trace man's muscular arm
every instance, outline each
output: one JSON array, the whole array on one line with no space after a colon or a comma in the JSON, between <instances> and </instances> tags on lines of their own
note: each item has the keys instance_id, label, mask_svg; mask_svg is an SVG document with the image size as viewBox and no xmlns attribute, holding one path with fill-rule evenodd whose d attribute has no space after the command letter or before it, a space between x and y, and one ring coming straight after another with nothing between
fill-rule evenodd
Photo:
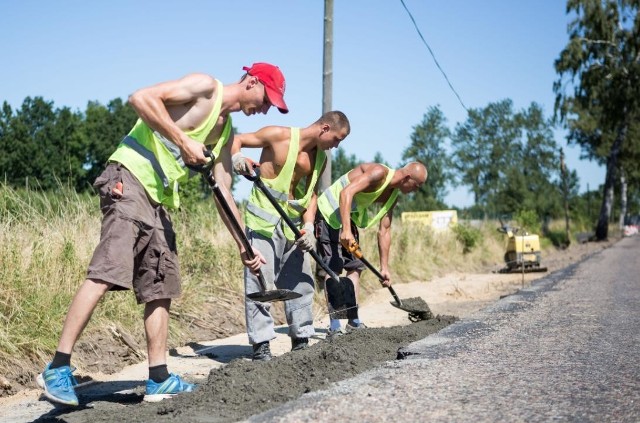
<instances>
[{"instance_id":1,"label":"man's muscular arm","mask_svg":"<svg viewBox=\"0 0 640 423\"><path fill-rule=\"evenodd\" d=\"M157 131L180 148L182 157L186 164L204 164L207 160L203 153L203 149L201 144L189 138L184 132L173 120L167 110L167 106L184 105L195 103L201 99L210 99L214 94L216 83L212 77L204 74L190 74L180 79L161 83L138 90L129 97L129 102L142 120L152 129Z\"/></svg>"},{"instance_id":2,"label":"man's muscular arm","mask_svg":"<svg viewBox=\"0 0 640 423\"><path fill-rule=\"evenodd\" d=\"M248 133L236 134L231 149L232 164L235 172L241 175L248 175L253 174L252 167L261 165L248 158L241 154L241 148L261 148L265 149L272 148L273 143L279 141L282 137L283 132L281 127L273 126L269 126L261 129L256 132Z\"/></svg>"},{"instance_id":3,"label":"man's muscular arm","mask_svg":"<svg viewBox=\"0 0 640 423\"><path fill-rule=\"evenodd\" d=\"M222 148L220 155L216 160L213 171L215 179L225 199L235 218L242 228L245 229L235 202L231 194L231 188L232 178L231 174L230 145L228 144ZM239 249L240 255L244 265L250 269L253 273L257 273L261 265L267 262L257 250L253 251L255 256L253 259L249 259L239 234L237 234L234 228L215 197L217 209L224 223L233 237Z\"/></svg>"},{"instance_id":4,"label":"man's muscular arm","mask_svg":"<svg viewBox=\"0 0 640 423\"><path fill-rule=\"evenodd\" d=\"M340 210L340 215L342 223L342 228L340 236L340 242L344 245L348 245L355 240L351 230L351 210L354 196L360 192L371 192L378 188L383 182L386 177L386 169L378 165L373 165L366 168L364 172L353 178L347 186L341 191L339 200Z\"/></svg>"},{"instance_id":5,"label":"man's muscular arm","mask_svg":"<svg viewBox=\"0 0 640 423\"><path fill-rule=\"evenodd\" d=\"M391 276L388 263L389 261L389 254L391 242L391 230L393 207L383 216L380 222L377 237L381 269L380 272L386 280L382 284L387 287L391 285Z\"/></svg>"}]
</instances>

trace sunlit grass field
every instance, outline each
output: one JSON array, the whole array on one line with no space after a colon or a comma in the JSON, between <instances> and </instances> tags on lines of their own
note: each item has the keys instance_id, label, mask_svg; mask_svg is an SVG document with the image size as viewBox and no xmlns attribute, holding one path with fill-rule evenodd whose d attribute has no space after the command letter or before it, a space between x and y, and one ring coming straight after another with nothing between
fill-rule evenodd
<instances>
[{"instance_id":1,"label":"sunlit grass field","mask_svg":"<svg viewBox=\"0 0 640 423\"><path fill-rule=\"evenodd\" d=\"M14 189L0 184L0 374L26 360L39 366L49 360L55 349L68 307L76 290L85 277L86 268L99 239L101 219L97 196L85 194L80 195L64 187L49 193ZM198 201L172 214L178 238L178 246L183 283L183 296L172 304L169 344L175 347L188 342L194 322L203 321L215 328L221 315L234 320L237 327L243 324L242 299L243 295L242 266L235 243L218 215L212 200ZM393 221L390 263L394 283L425 281L452 271L474 272L501 265L505 243L504 236L496 231L497 222L462 223L457 229L438 233L418 224L402 225L399 217ZM144 347L142 317L143 307L136 304L133 293L120 291L107 294L96 310L84 333L106 332L115 327L131 335ZM361 232L361 247L366 258L377 267L379 263L375 228ZM363 273L361 298L380 285L372 271ZM323 295L319 292L316 296L316 310L320 315L324 309Z\"/></svg>"}]
</instances>

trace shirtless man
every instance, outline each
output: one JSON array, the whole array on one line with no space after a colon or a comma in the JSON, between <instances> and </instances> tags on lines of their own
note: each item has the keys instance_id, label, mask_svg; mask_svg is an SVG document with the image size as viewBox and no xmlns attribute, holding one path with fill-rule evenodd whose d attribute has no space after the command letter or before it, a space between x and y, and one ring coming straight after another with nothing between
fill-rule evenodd
<instances>
[{"instance_id":1,"label":"shirtless man","mask_svg":"<svg viewBox=\"0 0 640 423\"><path fill-rule=\"evenodd\" d=\"M360 275L365 265L346 249L354 241L358 242L358 228L368 228L380 222L377 236L381 273L385 278L384 286L391 286L391 276L388 263L391 240L391 225L393 212L399 193L405 194L417 191L427 178L427 169L421 162L412 162L395 171L381 164L373 163L361 164L341 177L320 195L317 202L316 231L318 238L318 251L323 260L339 276L343 269L347 271L347 276L353 283L357 299ZM358 317L356 307L346 325L347 331L365 327ZM330 338L344 333L339 320L332 317L328 334ZM370 219L367 210L374 202L381 206L378 213Z\"/></svg>"},{"instance_id":2,"label":"shirtless man","mask_svg":"<svg viewBox=\"0 0 640 423\"><path fill-rule=\"evenodd\" d=\"M301 298L285 301L284 305L293 351L308 347L308 340L314 333L312 306L314 290L314 280L311 270L309 255L303 253L315 247L314 224L316 201L315 185L325 165L325 151L336 147L346 138L350 131L349 121L342 112L332 111L324 114L316 122L305 128L270 126L263 128L256 132L236 135L232 149L234 168L238 174L252 174L252 161L242 156L239 148L262 148L259 165L263 182L272 193L290 218L299 224L304 235L296 240L293 233L262 191L255 186L251 192L245 215L246 232L254 250L260 252L267 261L261 270L268 284L275 284L277 288L292 290L301 294ZM253 347L253 360L263 361L271 358L269 341L275 338L274 324L270 311L270 304L257 302L246 299L245 306L247 329L249 340ZM245 294L259 291L259 282L255 275L245 269Z\"/></svg>"},{"instance_id":3,"label":"shirtless man","mask_svg":"<svg viewBox=\"0 0 640 423\"><path fill-rule=\"evenodd\" d=\"M69 405L79 405L74 387L77 383L70 364L72 350L101 298L111 289L133 289L138 302L145 305L144 322L148 352L149 378L146 385L145 401L158 401L176 394L193 390L194 385L183 381L179 376L168 372L166 362L169 310L172 299L180 296L181 288L175 234L167 209L177 208L180 204L178 184L190 177L186 165L204 164L208 161L203 152L205 145L212 148L215 158L214 175L238 219L239 215L229 189L232 178L230 148L233 137L231 113L241 111L246 115L268 112L272 104L285 114L288 110L283 98L285 86L284 76L276 66L265 63L256 63L252 66L243 68L246 72L238 82L227 85L208 75L198 73L138 90L130 96L129 102L139 116L138 121L111 156L104 172L96 179L94 186L99 192L103 216L101 238L89 266L86 279L77 291L68 311L55 356L37 380L51 401ZM239 239L232 230L244 263L251 271L257 271L264 259L258 255L250 261Z\"/></svg>"}]
</instances>

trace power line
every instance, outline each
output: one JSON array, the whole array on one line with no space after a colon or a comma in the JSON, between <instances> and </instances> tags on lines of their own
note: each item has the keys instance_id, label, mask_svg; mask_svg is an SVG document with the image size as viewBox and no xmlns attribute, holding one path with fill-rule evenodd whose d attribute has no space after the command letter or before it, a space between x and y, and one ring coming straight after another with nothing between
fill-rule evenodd
<instances>
[{"instance_id":1,"label":"power line","mask_svg":"<svg viewBox=\"0 0 640 423\"><path fill-rule=\"evenodd\" d=\"M405 4L403 0L399 0L408 14L418 34L431 55L437 67L440 71L444 77L449 86L459 101L462 106L467 112L469 111L463 102L461 98L452 85L443 69L442 69L435 56L432 50L426 41L418 27L414 18L409 10Z\"/></svg>"}]
</instances>

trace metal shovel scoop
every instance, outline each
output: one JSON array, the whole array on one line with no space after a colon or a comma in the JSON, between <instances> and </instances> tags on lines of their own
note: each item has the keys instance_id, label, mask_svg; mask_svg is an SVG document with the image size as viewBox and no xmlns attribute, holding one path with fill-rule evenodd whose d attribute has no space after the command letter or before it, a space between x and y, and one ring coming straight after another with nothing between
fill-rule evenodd
<instances>
[{"instance_id":1,"label":"metal shovel scoop","mask_svg":"<svg viewBox=\"0 0 640 423\"><path fill-rule=\"evenodd\" d=\"M427 303L421 297L413 297L408 299L402 300L399 298L392 286L387 286L388 289L394 298L396 302L390 302L391 305L409 313L408 319L414 322L422 320L427 320L434 317ZM357 242L354 239L351 244L346 249L357 258L377 276L380 282L383 282L387 279L366 259L365 259Z\"/></svg>"},{"instance_id":2,"label":"metal shovel scoop","mask_svg":"<svg viewBox=\"0 0 640 423\"><path fill-rule=\"evenodd\" d=\"M249 259L253 259L255 255L244 231L235 217L214 177L212 169L215 158L210 150L205 150L205 156L212 158L207 164L198 166L188 165L189 168L201 174L213 192L235 232L241 240L242 244L246 251ZM246 296L253 301L266 302L284 301L301 297L301 294L291 290L283 289L269 289L265 280L260 270L257 275L262 291L248 294Z\"/></svg>"},{"instance_id":3,"label":"metal shovel scoop","mask_svg":"<svg viewBox=\"0 0 640 423\"><path fill-rule=\"evenodd\" d=\"M314 260L320 265L330 278L326 281L325 286L329 308L329 314L333 319L350 318L348 319L357 318L357 302L353 283L348 277L338 277L321 258L315 250L310 250L309 252ZM246 179L252 181L257 188L264 194L294 234L296 239L301 237L302 233L291 219L286 213L260 178L259 168L254 168L254 175L244 175Z\"/></svg>"}]
</instances>

